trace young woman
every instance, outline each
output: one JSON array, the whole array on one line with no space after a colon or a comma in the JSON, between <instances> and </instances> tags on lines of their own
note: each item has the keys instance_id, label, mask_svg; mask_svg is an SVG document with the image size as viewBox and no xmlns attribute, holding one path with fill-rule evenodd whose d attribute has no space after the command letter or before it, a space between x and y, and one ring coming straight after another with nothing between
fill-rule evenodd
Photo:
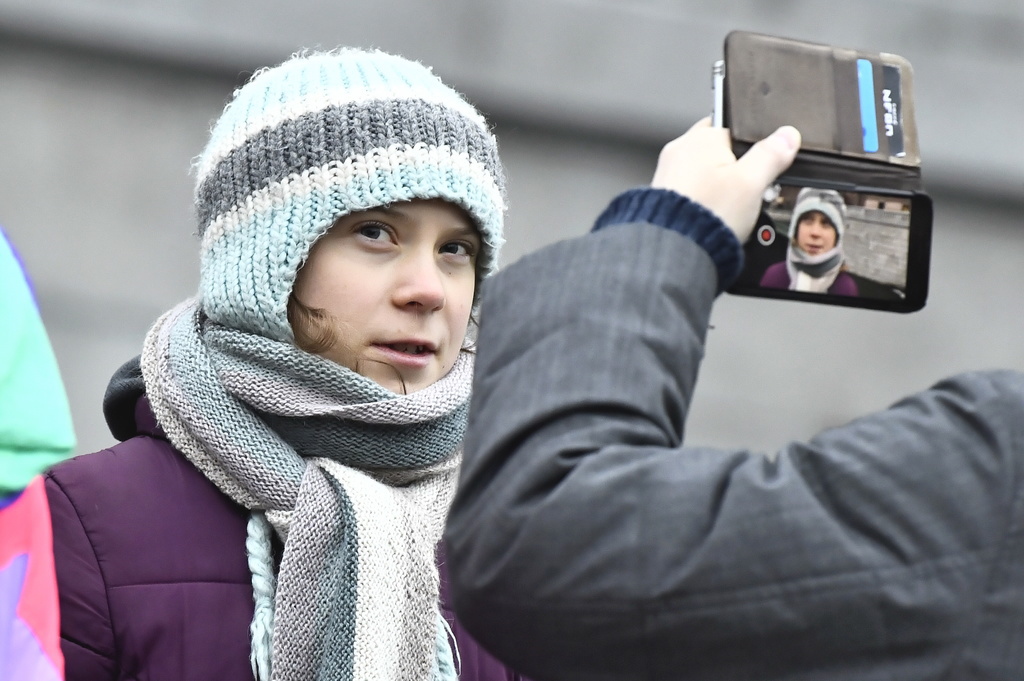
<instances>
[{"instance_id":1,"label":"young woman","mask_svg":"<svg viewBox=\"0 0 1024 681\"><path fill-rule=\"evenodd\" d=\"M462 632L440 597L437 545L454 489L468 404L473 357L466 335L479 280L492 270L502 241L503 177L494 137L478 111L421 65L384 53L343 50L301 56L253 76L226 108L196 166L202 278L198 295L167 312L148 333L140 359L123 366L108 388L103 410L120 445L58 465L48 475L68 679L230 680L402 679L517 679Z\"/></svg>"},{"instance_id":2,"label":"young woman","mask_svg":"<svg viewBox=\"0 0 1024 681\"><path fill-rule=\"evenodd\" d=\"M789 227L789 245L786 260L769 266L760 281L762 287L851 296L857 296L859 292L856 282L845 270L843 246L846 218L846 206L840 194L836 190L805 187L797 195Z\"/></svg>"}]
</instances>

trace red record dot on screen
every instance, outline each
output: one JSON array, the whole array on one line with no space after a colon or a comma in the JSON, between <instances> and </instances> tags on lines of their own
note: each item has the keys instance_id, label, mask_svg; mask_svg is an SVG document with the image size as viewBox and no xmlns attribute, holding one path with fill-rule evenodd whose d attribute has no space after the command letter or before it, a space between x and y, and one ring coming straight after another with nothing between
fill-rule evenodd
<instances>
[{"instance_id":1,"label":"red record dot on screen","mask_svg":"<svg viewBox=\"0 0 1024 681\"><path fill-rule=\"evenodd\" d=\"M757 237L760 244L764 246L769 246L774 242L776 235L775 230L769 226L762 226L758 228Z\"/></svg>"}]
</instances>

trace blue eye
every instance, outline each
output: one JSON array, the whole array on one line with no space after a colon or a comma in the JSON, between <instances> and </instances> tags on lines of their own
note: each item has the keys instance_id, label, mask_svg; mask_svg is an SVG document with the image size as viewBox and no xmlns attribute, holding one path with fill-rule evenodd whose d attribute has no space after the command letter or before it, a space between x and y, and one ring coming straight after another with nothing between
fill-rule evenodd
<instances>
[{"instance_id":1,"label":"blue eye","mask_svg":"<svg viewBox=\"0 0 1024 681\"><path fill-rule=\"evenodd\" d=\"M458 241L454 241L445 244L441 247L440 252L445 254L449 254L466 257L471 257L475 255L476 249L471 243Z\"/></svg>"},{"instance_id":2,"label":"blue eye","mask_svg":"<svg viewBox=\"0 0 1024 681\"><path fill-rule=\"evenodd\" d=\"M380 240L388 238L388 233L385 226L379 223L365 223L358 228L359 234L371 240Z\"/></svg>"}]
</instances>

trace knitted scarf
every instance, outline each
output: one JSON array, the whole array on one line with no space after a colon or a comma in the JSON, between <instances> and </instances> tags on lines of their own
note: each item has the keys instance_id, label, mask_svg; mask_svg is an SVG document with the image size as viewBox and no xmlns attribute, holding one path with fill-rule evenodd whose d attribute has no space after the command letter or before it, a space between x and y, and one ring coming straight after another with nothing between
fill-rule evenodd
<instances>
[{"instance_id":1,"label":"knitted scarf","mask_svg":"<svg viewBox=\"0 0 1024 681\"><path fill-rule=\"evenodd\" d=\"M843 249L838 245L828 251L815 255L808 254L801 249L791 244L787 254L787 269L790 279L790 289L815 292L827 292L834 282L841 269L843 261Z\"/></svg>"},{"instance_id":2,"label":"knitted scarf","mask_svg":"<svg viewBox=\"0 0 1024 681\"><path fill-rule=\"evenodd\" d=\"M410 395L398 395L347 369L285 343L220 326L205 318L194 301L187 301L162 316L146 337L141 364L148 396L159 423L174 446L230 498L268 520L285 544L274 591L273 567L253 564L251 543L254 524L250 523L250 560L258 599L254 630L273 631L266 645L272 652L257 674L272 681L430 679L451 673L451 653L440 623L435 553L456 481L471 383L472 354L462 353L451 371L434 385ZM259 583L273 592L272 605L261 609Z\"/></svg>"}]
</instances>

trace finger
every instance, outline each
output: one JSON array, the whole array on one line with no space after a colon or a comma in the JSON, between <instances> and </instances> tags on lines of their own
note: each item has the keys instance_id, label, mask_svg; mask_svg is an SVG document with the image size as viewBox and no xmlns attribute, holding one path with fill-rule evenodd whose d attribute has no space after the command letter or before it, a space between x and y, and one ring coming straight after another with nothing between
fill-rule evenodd
<instances>
[{"instance_id":1,"label":"finger","mask_svg":"<svg viewBox=\"0 0 1024 681\"><path fill-rule=\"evenodd\" d=\"M708 128L712 127L712 122L710 116L706 116L699 120L691 126L690 130L694 130L702 128Z\"/></svg>"},{"instance_id":2,"label":"finger","mask_svg":"<svg viewBox=\"0 0 1024 681\"><path fill-rule=\"evenodd\" d=\"M685 157L699 155L707 158L714 156L719 163L734 161L736 157L732 156L729 132L726 128L713 128L709 116L694 123L688 131L668 145L673 152Z\"/></svg>"},{"instance_id":3,"label":"finger","mask_svg":"<svg viewBox=\"0 0 1024 681\"><path fill-rule=\"evenodd\" d=\"M674 149L682 147L686 148L702 144L710 137L714 139L716 134L720 131L727 132L722 129L712 129L710 117L706 117L696 122L684 133L667 144L665 148Z\"/></svg>"},{"instance_id":4,"label":"finger","mask_svg":"<svg viewBox=\"0 0 1024 681\"><path fill-rule=\"evenodd\" d=\"M752 146L737 162L737 166L755 186L765 187L772 182L791 165L800 146L801 138L799 131L791 126L782 126L771 135Z\"/></svg>"}]
</instances>

